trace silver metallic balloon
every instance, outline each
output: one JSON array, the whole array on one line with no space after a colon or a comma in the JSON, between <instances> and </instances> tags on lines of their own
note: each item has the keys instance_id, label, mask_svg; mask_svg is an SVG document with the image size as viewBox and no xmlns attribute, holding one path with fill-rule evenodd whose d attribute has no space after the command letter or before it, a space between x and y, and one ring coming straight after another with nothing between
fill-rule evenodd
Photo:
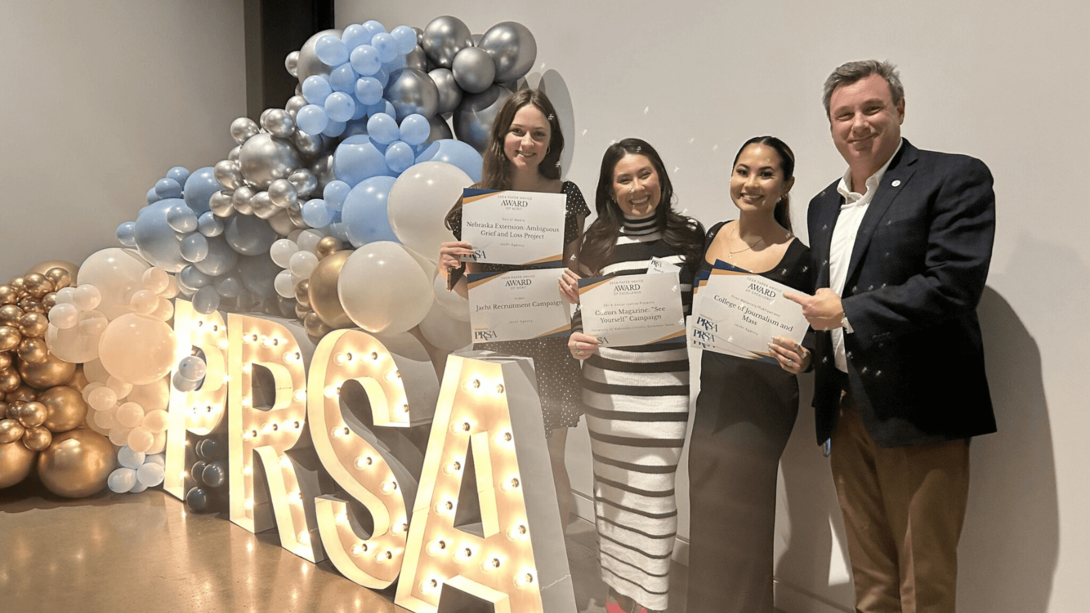
<instances>
[{"instance_id":1,"label":"silver metallic balloon","mask_svg":"<svg viewBox=\"0 0 1090 613\"><path fill-rule=\"evenodd\" d=\"M406 67L414 68L423 72L427 72L428 59L421 46L417 45L405 56Z\"/></svg>"},{"instance_id":2,"label":"silver metallic balloon","mask_svg":"<svg viewBox=\"0 0 1090 613\"><path fill-rule=\"evenodd\" d=\"M423 145L427 145L437 140L454 138L453 133L448 123L439 114L428 118L431 129L429 136Z\"/></svg>"},{"instance_id":3,"label":"silver metallic balloon","mask_svg":"<svg viewBox=\"0 0 1090 613\"><path fill-rule=\"evenodd\" d=\"M454 131L458 139L470 144L479 152L483 152L487 143L493 122L504 102L512 93L500 85L493 85L479 94L467 95L453 115L453 121Z\"/></svg>"},{"instance_id":4,"label":"silver metallic balloon","mask_svg":"<svg viewBox=\"0 0 1090 613\"><path fill-rule=\"evenodd\" d=\"M411 26L416 33L417 37L417 44L418 46L422 45L423 38L424 34L424 30L416 26Z\"/></svg>"},{"instance_id":5,"label":"silver metallic balloon","mask_svg":"<svg viewBox=\"0 0 1090 613\"><path fill-rule=\"evenodd\" d=\"M297 76L299 53L298 51L293 51L286 56L285 61L285 67L288 73L293 77Z\"/></svg>"},{"instance_id":6,"label":"silver metallic balloon","mask_svg":"<svg viewBox=\"0 0 1090 613\"><path fill-rule=\"evenodd\" d=\"M306 169L300 169L290 174L287 180L292 184L296 191L297 195L297 199L305 199L311 196L318 186L318 180L310 170Z\"/></svg>"},{"instance_id":7,"label":"silver metallic balloon","mask_svg":"<svg viewBox=\"0 0 1090 613\"><path fill-rule=\"evenodd\" d=\"M310 228L303 218L301 211L301 207L297 206L294 206L284 210L284 214L285 212L288 220L293 224L294 228L305 229Z\"/></svg>"},{"instance_id":8,"label":"silver metallic balloon","mask_svg":"<svg viewBox=\"0 0 1090 613\"><path fill-rule=\"evenodd\" d=\"M388 84L385 89L384 97L395 107L397 121L401 122L406 116L416 113L428 117L435 114L439 105L439 92L431 78L424 72L410 68L401 68L392 73Z\"/></svg>"},{"instance_id":9,"label":"silver metallic balloon","mask_svg":"<svg viewBox=\"0 0 1090 613\"><path fill-rule=\"evenodd\" d=\"M277 214L280 210L272 202L267 191L262 191L255 194L250 201L253 214L262 219L268 219Z\"/></svg>"},{"instance_id":10,"label":"silver metallic balloon","mask_svg":"<svg viewBox=\"0 0 1090 613\"><path fill-rule=\"evenodd\" d=\"M261 124L263 128L274 136L286 138L291 136L295 129L295 123L293 118L286 110L278 109L269 109L263 114Z\"/></svg>"},{"instance_id":11,"label":"silver metallic balloon","mask_svg":"<svg viewBox=\"0 0 1090 613\"><path fill-rule=\"evenodd\" d=\"M232 121L230 128L230 132L233 139L240 145L260 131L257 123L247 117L240 117Z\"/></svg>"},{"instance_id":12,"label":"silver metallic balloon","mask_svg":"<svg viewBox=\"0 0 1090 613\"><path fill-rule=\"evenodd\" d=\"M439 102L437 113L442 114L453 112L461 102L463 97L463 92L456 82L452 71L447 68L436 68L429 72L428 74L435 84L439 94Z\"/></svg>"},{"instance_id":13,"label":"silver metallic balloon","mask_svg":"<svg viewBox=\"0 0 1090 613\"><path fill-rule=\"evenodd\" d=\"M244 185L233 192L232 197L232 205L237 212L244 215L252 215L253 211L251 205L251 201L255 194L254 190L250 187Z\"/></svg>"},{"instance_id":14,"label":"silver metallic balloon","mask_svg":"<svg viewBox=\"0 0 1090 613\"><path fill-rule=\"evenodd\" d=\"M473 94L482 92L492 85L496 74L496 66L488 52L475 47L469 47L458 52L453 62L451 71L457 84L467 93Z\"/></svg>"},{"instance_id":15,"label":"silver metallic balloon","mask_svg":"<svg viewBox=\"0 0 1090 613\"><path fill-rule=\"evenodd\" d=\"M236 214L232 204L232 198L233 194L228 190L220 190L211 196L209 202L209 206L214 215L221 217L229 217Z\"/></svg>"},{"instance_id":16,"label":"silver metallic balloon","mask_svg":"<svg viewBox=\"0 0 1090 613\"><path fill-rule=\"evenodd\" d=\"M243 178L264 190L274 180L287 177L301 162L299 154L290 140L263 133L250 138L242 147L239 160Z\"/></svg>"},{"instance_id":17,"label":"silver metallic balloon","mask_svg":"<svg viewBox=\"0 0 1090 613\"><path fill-rule=\"evenodd\" d=\"M241 150L241 145L238 145L230 150L228 154L227 159L233 162L238 162L239 157Z\"/></svg>"},{"instance_id":18,"label":"silver metallic balloon","mask_svg":"<svg viewBox=\"0 0 1090 613\"><path fill-rule=\"evenodd\" d=\"M299 110L308 104L308 103L304 97L300 95L295 95L290 98L285 105L285 109L294 121Z\"/></svg>"},{"instance_id":19,"label":"silver metallic balloon","mask_svg":"<svg viewBox=\"0 0 1090 613\"><path fill-rule=\"evenodd\" d=\"M474 47L478 47L482 38L483 38L483 34L473 34L471 37L471 41Z\"/></svg>"},{"instance_id":20,"label":"silver metallic balloon","mask_svg":"<svg viewBox=\"0 0 1090 613\"><path fill-rule=\"evenodd\" d=\"M269 226L280 236L285 236L296 230L296 226L292 223L287 210L281 209L275 215L268 219Z\"/></svg>"},{"instance_id":21,"label":"silver metallic balloon","mask_svg":"<svg viewBox=\"0 0 1090 613\"><path fill-rule=\"evenodd\" d=\"M279 208L285 208L297 202L298 200L296 189L287 179L279 179L272 182L269 187L267 192L272 204Z\"/></svg>"},{"instance_id":22,"label":"silver metallic balloon","mask_svg":"<svg viewBox=\"0 0 1090 613\"><path fill-rule=\"evenodd\" d=\"M218 183L227 189L236 189L243 185L243 178L239 163L228 160L222 160L214 165L214 176Z\"/></svg>"},{"instance_id":23,"label":"silver metallic balloon","mask_svg":"<svg viewBox=\"0 0 1090 613\"><path fill-rule=\"evenodd\" d=\"M471 33L467 25L458 18L451 16L442 16L434 19L425 27L420 44L427 55L437 66L450 68L456 54L463 49L472 46Z\"/></svg>"},{"instance_id":24,"label":"silver metallic balloon","mask_svg":"<svg viewBox=\"0 0 1090 613\"><path fill-rule=\"evenodd\" d=\"M318 59L316 51L316 42L323 36L328 34L341 38L342 30L331 29L318 32L313 35L306 41L298 52L295 75L300 84L310 76L322 74L323 75L330 73L331 67L323 63Z\"/></svg>"},{"instance_id":25,"label":"silver metallic balloon","mask_svg":"<svg viewBox=\"0 0 1090 613\"><path fill-rule=\"evenodd\" d=\"M332 153L322 155L319 155L317 159L309 165L308 169L316 179L317 183L315 190L321 194L327 184L335 179L333 167L334 157Z\"/></svg>"},{"instance_id":26,"label":"silver metallic balloon","mask_svg":"<svg viewBox=\"0 0 1090 613\"><path fill-rule=\"evenodd\" d=\"M321 150L324 143L324 137L320 134L311 135L296 129L292 135L292 139L298 150L303 156L308 158L318 154Z\"/></svg>"},{"instance_id":27,"label":"silver metallic balloon","mask_svg":"<svg viewBox=\"0 0 1090 613\"><path fill-rule=\"evenodd\" d=\"M528 28L516 22L503 22L492 27L484 35L479 44L480 48L488 52L493 58L496 68L495 80L499 82L507 82L514 81L526 75L534 65L537 52L536 41Z\"/></svg>"}]
</instances>

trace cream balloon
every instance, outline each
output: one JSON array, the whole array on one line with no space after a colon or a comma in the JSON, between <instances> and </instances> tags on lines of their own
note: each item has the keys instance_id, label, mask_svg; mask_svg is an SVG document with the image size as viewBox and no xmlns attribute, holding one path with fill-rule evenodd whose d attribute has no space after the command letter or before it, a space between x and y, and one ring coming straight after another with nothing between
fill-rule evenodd
<instances>
[{"instance_id":1,"label":"cream balloon","mask_svg":"<svg viewBox=\"0 0 1090 613\"><path fill-rule=\"evenodd\" d=\"M395 333L404 332L416 326L427 314L433 302L430 279L410 253L400 244L387 241L379 241L364 245L350 255L344 263L338 281L338 294L344 311L353 322L371 333Z\"/></svg>"},{"instance_id":2,"label":"cream balloon","mask_svg":"<svg viewBox=\"0 0 1090 613\"><path fill-rule=\"evenodd\" d=\"M83 262L77 275L81 285L88 284L95 286L101 294L101 303L95 308L108 318L113 319L130 311L129 301L134 292L143 288L143 274L149 267L146 261L130 252L119 248L109 248L94 253Z\"/></svg>"},{"instance_id":3,"label":"cream balloon","mask_svg":"<svg viewBox=\"0 0 1090 613\"><path fill-rule=\"evenodd\" d=\"M401 243L429 257L434 257L441 243L453 240L452 233L445 226L445 216L462 195L463 189L472 185L473 181L465 172L450 163L429 161L414 165L400 175L391 188L387 201L387 211L391 228Z\"/></svg>"},{"instance_id":4,"label":"cream balloon","mask_svg":"<svg viewBox=\"0 0 1090 613\"><path fill-rule=\"evenodd\" d=\"M102 365L112 376L135 385L145 385L153 382L169 373L174 362L175 335L172 329L163 321L149 316L130 313L121 316L111 322L102 335L100 342L100 358Z\"/></svg>"},{"instance_id":5,"label":"cream balloon","mask_svg":"<svg viewBox=\"0 0 1090 613\"><path fill-rule=\"evenodd\" d=\"M438 274L433 281L433 290L436 302L439 306L443 308L450 317L458 321L465 322L469 322L470 318L469 301L454 291L448 291L447 286L447 280Z\"/></svg>"},{"instance_id":6,"label":"cream balloon","mask_svg":"<svg viewBox=\"0 0 1090 613\"><path fill-rule=\"evenodd\" d=\"M419 325L420 332L433 346L446 351L454 351L472 344L472 333L470 324L466 321L460 321L452 318L440 304L436 303Z\"/></svg>"}]
</instances>

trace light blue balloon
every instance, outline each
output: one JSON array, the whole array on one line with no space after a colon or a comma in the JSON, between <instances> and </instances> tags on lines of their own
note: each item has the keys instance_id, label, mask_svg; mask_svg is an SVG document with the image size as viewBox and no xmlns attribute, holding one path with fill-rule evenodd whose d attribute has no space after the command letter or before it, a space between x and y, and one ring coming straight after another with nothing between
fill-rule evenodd
<instances>
[{"instance_id":1,"label":"light blue balloon","mask_svg":"<svg viewBox=\"0 0 1090 613\"><path fill-rule=\"evenodd\" d=\"M414 29L406 25L402 25L394 28L390 33L398 45L398 51L402 54L408 54L417 44L417 36Z\"/></svg>"},{"instance_id":2,"label":"light blue balloon","mask_svg":"<svg viewBox=\"0 0 1090 613\"><path fill-rule=\"evenodd\" d=\"M206 257L194 265L198 270L212 277L218 277L233 269L238 264L239 254L229 246L224 235L207 238L208 253Z\"/></svg>"},{"instance_id":3,"label":"light blue balloon","mask_svg":"<svg viewBox=\"0 0 1090 613\"><path fill-rule=\"evenodd\" d=\"M416 157L416 162L433 161L445 162L453 165L464 171L475 183L481 181L482 157L470 144L454 139L442 139L434 142Z\"/></svg>"},{"instance_id":4,"label":"light blue balloon","mask_svg":"<svg viewBox=\"0 0 1090 613\"><path fill-rule=\"evenodd\" d=\"M387 31L383 25L379 22L374 20L369 20L360 25L373 36L380 33L384 33Z\"/></svg>"},{"instance_id":5,"label":"light blue balloon","mask_svg":"<svg viewBox=\"0 0 1090 613\"><path fill-rule=\"evenodd\" d=\"M355 96L354 90L349 95L353 96L353 98L355 109L351 119L347 123L358 122L365 119L367 114L367 105L360 102ZM346 126L346 134L354 126L350 126ZM366 130L366 122L363 120L363 129ZM355 134L360 133L357 129L350 133Z\"/></svg>"},{"instance_id":6,"label":"light blue balloon","mask_svg":"<svg viewBox=\"0 0 1090 613\"><path fill-rule=\"evenodd\" d=\"M234 273L229 273L215 279L213 285L219 295L224 298L237 298L243 290L243 285L239 276Z\"/></svg>"},{"instance_id":7,"label":"light blue balloon","mask_svg":"<svg viewBox=\"0 0 1090 613\"><path fill-rule=\"evenodd\" d=\"M334 222L329 225L328 230L331 235L342 241L350 242L347 225L342 222Z\"/></svg>"},{"instance_id":8,"label":"light blue balloon","mask_svg":"<svg viewBox=\"0 0 1090 613\"><path fill-rule=\"evenodd\" d=\"M367 111L369 116L384 114L392 117L396 117L396 110L392 103L384 99L373 105L368 106Z\"/></svg>"},{"instance_id":9,"label":"light blue balloon","mask_svg":"<svg viewBox=\"0 0 1090 613\"><path fill-rule=\"evenodd\" d=\"M133 450L127 444L118 449L118 460L122 467L130 469L138 469L144 462L146 458L146 454L142 452L137 452Z\"/></svg>"},{"instance_id":10,"label":"light blue balloon","mask_svg":"<svg viewBox=\"0 0 1090 613\"><path fill-rule=\"evenodd\" d=\"M302 216L304 221L312 228L322 228L328 225L332 221L333 213L322 199L312 199L303 205L302 210Z\"/></svg>"},{"instance_id":11,"label":"light blue balloon","mask_svg":"<svg viewBox=\"0 0 1090 613\"><path fill-rule=\"evenodd\" d=\"M209 246L207 238L203 235L195 232L190 234L183 239L180 247L182 258L189 262L200 262L207 258L209 251Z\"/></svg>"},{"instance_id":12,"label":"light blue balloon","mask_svg":"<svg viewBox=\"0 0 1090 613\"><path fill-rule=\"evenodd\" d=\"M378 71L372 75L375 78L380 82L384 89L389 83L389 76L390 72L381 67Z\"/></svg>"},{"instance_id":13,"label":"light blue balloon","mask_svg":"<svg viewBox=\"0 0 1090 613\"><path fill-rule=\"evenodd\" d=\"M340 121L334 121L331 119L324 130L322 132L323 135L329 137L337 137L342 135L346 128L346 122Z\"/></svg>"},{"instance_id":14,"label":"light blue balloon","mask_svg":"<svg viewBox=\"0 0 1090 613\"><path fill-rule=\"evenodd\" d=\"M396 120L393 116L383 113L379 113L369 117L367 127L369 135L373 141L387 145L399 139L399 129Z\"/></svg>"},{"instance_id":15,"label":"light blue balloon","mask_svg":"<svg viewBox=\"0 0 1090 613\"><path fill-rule=\"evenodd\" d=\"M146 195L146 200L149 205L161 200L160 196L156 193L155 186L149 189Z\"/></svg>"},{"instance_id":16,"label":"light blue balloon","mask_svg":"<svg viewBox=\"0 0 1090 613\"><path fill-rule=\"evenodd\" d=\"M396 141L388 146L386 153L386 162L391 171L399 175L415 163L415 158L413 148L408 144L402 141Z\"/></svg>"},{"instance_id":17,"label":"light blue balloon","mask_svg":"<svg viewBox=\"0 0 1090 613\"><path fill-rule=\"evenodd\" d=\"M309 104L313 104L320 105L324 104L325 100L333 91L332 85L326 77L322 75L313 75L306 78L302 84L302 90L303 96Z\"/></svg>"},{"instance_id":18,"label":"light blue balloon","mask_svg":"<svg viewBox=\"0 0 1090 613\"><path fill-rule=\"evenodd\" d=\"M208 314L218 309L220 304L221 298L215 289L212 285L208 285L199 289L193 296L192 303L194 310L203 314Z\"/></svg>"},{"instance_id":19,"label":"light blue balloon","mask_svg":"<svg viewBox=\"0 0 1090 613\"><path fill-rule=\"evenodd\" d=\"M178 279L188 287L198 289L210 285L212 281L212 278L199 270L194 265L188 265L178 274Z\"/></svg>"},{"instance_id":20,"label":"light blue balloon","mask_svg":"<svg viewBox=\"0 0 1090 613\"><path fill-rule=\"evenodd\" d=\"M224 235L228 245L240 254L250 256L256 256L262 254L267 254L272 244L278 237L277 233L269 226L268 222L254 216L242 215L235 215L228 220Z\"/></svg>"},{"instance_id":21,"label":"light blue balloon","mask_svg":"<svg viewBox=\"0 0 1090 613\"><path fill-rule=\"evenodd\" d=\"M342 138L346 140L351 137L361 135L366 136L366 119L361 117L361 118L348 121L344 131L342 134ZM357 102L357 111L363 108L364 118L366 115L366 106Z\"/></svg>"},{"instance_id":22,"label":"light blue balloon","mask_svg":"<svg viewBox=\"0 0 1090 613\"><path fill-rule=\"evenodd\" d=\"M385 162L385 156L367 136L352 136L341 143L335 151L333 168L335 177L352 187L369 178L381 175L388 175L389 172Z\"/></svg>"},{"instance_id":23,"label":"light blue balloon","mask_svg":"<svg viewBox=\"0 0 1090 613\"><path fill-rule=\"evenodd\" d=\"M347 49L352 50L363 44L367 44L374 35L358 24L353 24L345 27L340 38L344 42Z\"/></svg>"},{"instance_id":24,"label":"light blue balloon","mask_svg":"<svg viewBox=\"0 0 1090 613\"><path fill-rule=\"evenodd\" d=\"M382 100L383 92L383 87L381 83L373 77L362 77L356 81L355 90L356 96L363 105L372 105Z\"/></svg>"},{"instance_id":25,"label":"light blue balloon","mask_svg":"<svg viewBox=\"0 0 1090 613\"><path fill-rule=\"evenodd\" d=\"M123 246L131 248L136 247L135 232L136 224L132 220L119 225L116 232L117 239Z\"/></svg>"},{"instance_id":26,"label":"light blue balloon","mask_svg":"<svg viewBox=\"0 0 1090 613\"><path fill-rule=\"evenodd\" d=\"M323 198L327 206L333 211L340 211L344 201L351 189L349 184L341 180L335 180L328 183L323 190Z\"/></svg>"},{"instance_id":27,"label":"light blue balloon","mask_svg":"<svg viewBox=\"0 0 1090 613\"><path fill-rule=\"evenodd\" d=\"M355 248L374 241L390 241L399 242L389 223L387 212L387 200L389 192L396 179L390 176L377 176L366 180L355 186L346 198L342 211L342 221L347 227L348 238Z\"/></svg>"},{"instance_id":28,"label":"light blue balloon","mask_svg":"<svg viewBox=\"0 0 1090 613\"><path fill-rule=\"evenodd\" d=\"M166 174L166 178L171 179L184 186L190 175L189 169L179 166L174 166Z\"/></svg>"},{"instance_id":29,"label":"light blue balloon","mask_svg":"<svg viewBox=\"0 0 1090 613\"><path fill-rule=\"evenodd\" d=\"M398 43L389 33L383 32L377 34L372 38L371 45L378 50L380 58L384 64L390 62L398 55Z\"/></svg>"},{"instance_id":30,"label":"light blue balloon","mask_svg":"<svg viewBox=\"0 0 1090 613\"><path fill-rule=\"evenodd\" d=\"M342 92L335 92L326 98L325 109L330 120L337 122L346 122L351 119L355 111L355 102L351 96Z\"/></svg>"},{"instance_id":31,"label":"light blue balloon","mask_svg":"<svg viewBox=\"0 0 1090 613\"><path fill-rule=\"evenodd\" d=\"M221 219L210 211L200 214L198 221L198 231L203 235L207 237L213 237L221 235L224 230L224 225Z\"/></svg>"},{"instance_id":32,"label":"light blue balloon","mask_svg":"<svg viewBox=\"0 0 1090 613\"><path fill-rule=\"evenodd\" d=\"M171 207L167 212L167 222L176 232L185 233L196 231L198 221L195 212L183 203L185 201L178 201L178 203Z\"/></svg>"},{"instance_id":33,"label":"light blue balloon","mask_svg":"<svg viewBox=\"0 0 1090 613\"><path fill-rule=\"evenodd\" d=\"M310 104L299 110L297 114L296 121L298 128L307 134L314 135L321 134L323 130L328 126L329 119L323 107L315 104Z\"/></svg>"},{"instance_id":34,"label":"light blue balloon","mask_svg":"<svg viewBox=\"0 0 1090 613\"><path fill-rule=\"evenodd\" d=\"M345 63L332 70L329 76L329 83L334 92L352 92L359 77L357 73L349 63Z\"/></svg>"},{"instance_id":35,"label":"light blue balloon","mask_svg":"<svg viewBox=\"0 0 1090 613\"><path fill-rule=\"evenodd\" d=\"M198 216L210 210L209 202L212 195L224 188L215 179L213 167L203 167L190 174L184 183L183 196L186 203Z\"/></svg>"},{"instance_id":36,"label":"light blue balloon","mask_svg":"<svg viewBox=\"0 0 1090 613\"><path fill-rule=\"evenodd\" d=\"M174 388L180 391L185 392L195 391L199 386L199 381L190 381L182 377L180 373L175 373L172 379L172 384Z\"/></svg>"},{"instance_id":37,"label":"light blue balloon","mask_svg":"<svg viewBox=\"0 0 1090 613\"><path fill-rule=\"evenodd\" d=\"M158 181L155 186L155 191L158 196L163 199L168 198L180 198L182 194L182 185L174 179L164 178Z\"/></svg>"},{"instance_id":38,"label":"light blue balloon","mask_svg":"<svg viewBox=\"0 0 1090 613\"><path fill-rule=\"evenodd\" d=\"M319 60L328 66L336 66L347 61L349 53L346 44L338 37L331 35L324 35L317 40L315 44L315 52Z\"/></svg>"},{"instance_id":39,"label":"light blue balloon","mask_svg":"<svg viewBox=\"0 0 1090 613\"><path fill-rule=\"evenodd\" d=\"M188 264L181 256L180 249L181 236L171 227L167 220L168 211L177 206L187 208L182 199L164 199L149 205L140 210L136 219L134 237L137 248L142 256L150 263L172 273L177 273Z\"/></svg>"},{"instance_id":40,"label":"light blue balloon","mask_svg":"<svg viewBox=\"0 0 1090 613\"><path fill-rule=\"evenodd\" d=\"M419 145L426 141L430 135L431 129L430 123L423 115L417 114L411 114L403 119L400 126L400 135L402 140L410 145Z\"/></svg>"},{"instance_id":41,"label":"light blue balloon","mask_svg":"<svg viewBox=\"0 0 1090 613\"><path fill-rule=\"evenodd\" d=\"M282 269L273 262L267 253L241 258L239 265L239 275L245 288L254 294L260 299L264 300L276 295L273 281L275 277Z\"/></svg>"},{"instance_id":42,"label":"light blue balloon","mask_svg":"<svg viewBox=\"0 0 1090 613\"><path fill-rule=\"evenodd\" d=\"M178 364L178 373L185 379L191 381L200 381L206 374L207 370L207 366L204 360L196 356L191 356L184 357Z\"/></svg>"},{"instance_id":43,"label":"light blue balloon","mask_svg":"<svg viewBox=\"0 0 1090 613\"><path fill-rule=\"evenodd\" d=\"M108 487L112 492L119 493L128 493L137 482L136 470L122 467L114 470L108 477L107 482Z\"/></svg>"},{"instance_id":44,"label":"light blue balloon","mask_svg":"<svg viewBox=\"0 0 1090 613\"><path fill-rule=\"evenodd\" d=\"M362 76L369 76L375 74L381 67L382 61L378 50L369 44L364 44L357 47L351 52L350 63L353 69Z\"/></svg>"},{"instance_id":45,"label":"light blue balloon","mask_svg":"<svg viewBox=\"0 0 1090 613\"><path fill-rule=\"evenodd\" d=\"M406 56L402 55L395 55L395 57L391 60L382 64L382 69L391 74L395 71L406 66L407 65Z\"/></svg>"}]
</instances>

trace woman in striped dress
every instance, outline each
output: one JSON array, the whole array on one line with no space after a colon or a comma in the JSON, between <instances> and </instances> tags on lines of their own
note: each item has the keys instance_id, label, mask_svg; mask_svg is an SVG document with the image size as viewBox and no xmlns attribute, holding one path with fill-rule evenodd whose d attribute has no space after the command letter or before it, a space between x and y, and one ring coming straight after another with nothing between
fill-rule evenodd
<instances>
[{"instance_id":1,"label":"woman in striped dress","mask_svg":"<svg viewBox=\"0 0 1090 613\"><path fill-rule=\"evenodd\" d=\"M568 346L574 357L583 361L583 397L594 462L596 522L603 579L608 586L607 613L667 609L668 576L677 527L674 479L685 439L689 407L689 364L684 343L630 347L599 347L594 337L581 333L581 317L577 312ZM653 259L664 261L663 267L678 267L685 313L691 307L691 284L695 266L699 266L703 245L703 230L697 222L672 211L672 187L659 154L642 139L626 139L609 147L604 155L596 195L597 218L586 233L581 252L581 273L592 276L604 276L647 273Z\"/></svg>"}]
</instances>

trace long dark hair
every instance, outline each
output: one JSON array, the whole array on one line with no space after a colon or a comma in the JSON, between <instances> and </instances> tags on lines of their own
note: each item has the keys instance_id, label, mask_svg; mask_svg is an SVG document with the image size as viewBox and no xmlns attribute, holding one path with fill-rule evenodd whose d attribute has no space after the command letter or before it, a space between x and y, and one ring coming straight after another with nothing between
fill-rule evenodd
<instances>
[{"instance_id":1,"label":"long dark hair","mask_svg":"<svg viewBox=\"0 0 1090 613\"><path fill-rule=\"evenodd\" d=\"M784 184L792 179L795 163L795 158L792 150L781 140L776 137L765 135L751 138L744 143L735 156L732 169L736 166L741 153L750 145L755 144L769 146L776 151L780 159L780 169L784 176ZM792 231L790 216L790 198L788 193L784 193L774 208L773 219L788 231Z\"/></svg>"},{"instance_id":2,"label":"long dark hair","mask_svg":"<svg viewBox=\"0 0 1090 613\"><path fill-rule=\"evenodd\" d=\"M520 109L528 105L534 106L547 118L551 133L547 152L538 166L538 173L545 178L555 180L560 178L561 170L559 162L565 143L555 108L544 92L534 89L522 89L508 97L494 119L485 148L482 154L482 179L473 188L501 190L510 189L513 181L511 163L504 150L505 139L515 115ZM445 220L446 227L452 230L460 213L461 198L448 214Z\"/></svg>"},{"instance_id":3,"label":"long dark hair","mask_svg":"<svg viewBox=\"0 0 1090 613\"><path fill-rule=\"evenodd\" d=\"M597 217L585 234L580 257L581 263L594 272L599 271L613 253L625 217L614 199L613 186L614 169L618 162L627 155L643 155L650 161L659 178L661 192L659 204L655 212L658 227L663 233L663 241L684 258L686 266L693 272L699 267L703 251L704 233L699 223L674 211L673 206L674 194L671 182L659 153L648 143L638 138L628 138L609 146L603 157L595 198Z\"/></svg>"}]
</instances>

